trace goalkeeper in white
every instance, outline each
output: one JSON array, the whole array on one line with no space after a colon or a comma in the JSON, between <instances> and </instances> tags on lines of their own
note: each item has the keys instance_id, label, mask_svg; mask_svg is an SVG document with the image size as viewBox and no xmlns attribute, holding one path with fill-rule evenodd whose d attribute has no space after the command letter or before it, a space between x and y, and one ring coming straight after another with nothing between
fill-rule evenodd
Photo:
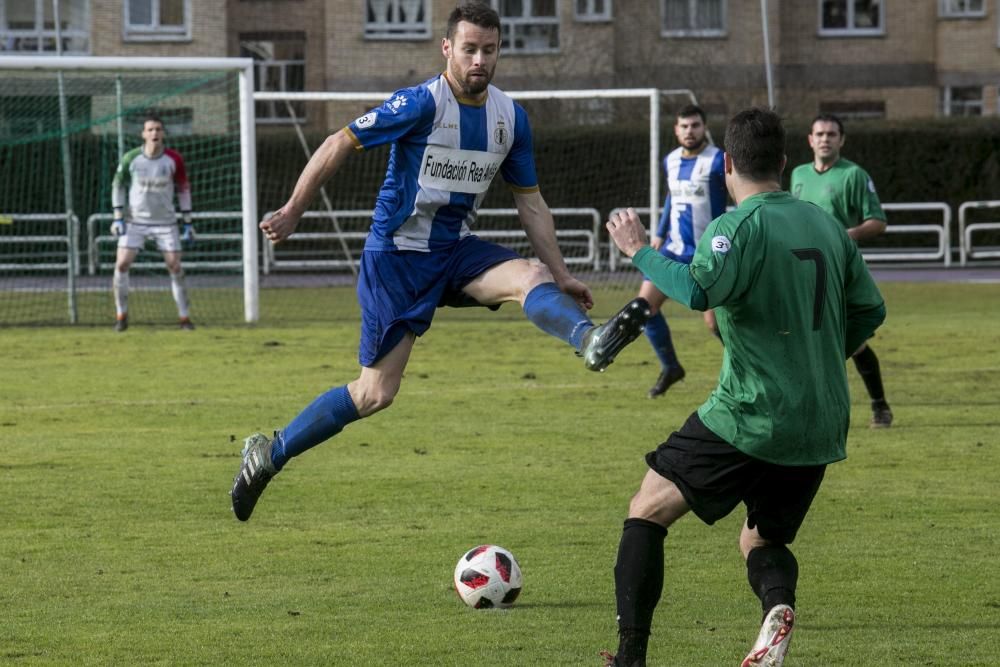
<instances>
[{"instance_id":1,"label":"goalkeeper in white","mask_svg":"<svg viewBox=\"0 0 1000 667\"><path fill-rule=\"evenodd\" d=\"M128 326L129 271L139 251L150 237L154 239L170 274L172 294L178 309L180 329L194 329L191 321L181 262L181 246L193 243L195 236L191 216L191 191L183 160L178 152L164 147L165 129L161 118L148 114L144 120L142 133L143 145L126 153L117 167L112 186L112 202L114 214L110 232L119 238L113 284L117 316L115 330L122 333ZM178 228L174 204L175 192L183 217L183 235Z\"/></svg>"}]
</instances>

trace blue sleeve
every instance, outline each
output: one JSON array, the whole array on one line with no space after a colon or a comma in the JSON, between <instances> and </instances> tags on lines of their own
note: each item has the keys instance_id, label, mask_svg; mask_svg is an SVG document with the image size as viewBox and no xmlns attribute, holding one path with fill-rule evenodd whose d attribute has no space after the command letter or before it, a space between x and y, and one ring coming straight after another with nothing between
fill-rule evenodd
<instances>
[{"instance_id":1,"label":"blue sleeve","mask_svg":"<svg viewBox=\"0 0 1000 667\"><path fill-rule=\"evenodd\" d=\"M359 146L367 150L382 145L394 142L405 136L416 128L432 121L434 112L433 99L425 87L420 86L397 91L380 106L375 108L351 122L346 129L353 134Z\"/></svg>"},{"instance_id":2,"label":"blue sleeve","mask_svg":"<svg viewBox=\"0 0 1000 667\"><path fill-rule=\"evenodd\" d=\"M670 193L668 192L664 202L658 224L656 230L656 236L662 239L666 238L670 219L671 201Z\"/></svg>"},{"instance_id":3,"label":"blue sleeve","mask_svg":"<svg viewBox=\"0 0 1000 667\"><path fill-rule=\"evenodd\" d=\"M664 158L663 163L664 171L667 176L666 183L666 189L667 191L658 224L656 230L656 236L662 239L666 238L670 218L671 198L669 179L669 173L667 165L667 159Z\"/></svg>"},{"instance_id":4,"label":"blue sleeve","mask_svg":"<svg viewBox=\"0 0 1000 667\"><path fill-rule=\"evenodd\" d=\"M527 114L521 106L515 103L515 124L512 148L501 165L501 176L513 189L531 191L537 189L538 183L536 168L533 155L533 143L531 129Z\"/></svg>"},{"instance_id":5,"label":"blue sleeve","mask_svg":"<svg viewBox=\"0 0 1000 667\"><path fill-rule=\"evenodd\" d=\"M726 206L728 193L725 181L724 160L724 151L720 150L713 160L710 175L710 193L712 217L714 219L726 212Z\"/></svg>"}]
</instances>

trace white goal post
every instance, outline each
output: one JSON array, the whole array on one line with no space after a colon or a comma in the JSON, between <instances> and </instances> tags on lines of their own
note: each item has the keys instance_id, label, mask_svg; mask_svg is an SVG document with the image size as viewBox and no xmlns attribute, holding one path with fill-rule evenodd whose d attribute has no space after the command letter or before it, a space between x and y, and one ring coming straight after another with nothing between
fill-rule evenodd
<instances>
[{"instance_id":1,"label":"white goal post","mask_svg":"<svg viewBox=\"0 0 1000 667\"><path fill-rule=\"evenodd\" d=\"M173 72L190 73L211 71L234 73L238 81L238 114L240 201L242 220L242 267L244 319L249 323L259 320L257 201L255 116L253 98L253 60L248 58L145 57L98 57L0 56L0 72L6 72L2 95L14 100L10 71L26 78L19 84L30 88L30 76L26 72L35 72L39 79L50 75L58 78L59 86L58 92L61 121L59 131L65 142L71 131L80 131L67 122L65 94L63 84L64 76L86 73L103 74L127 73L134 76L142 72L160 74ZM65 210L45 211L76 221L78 213L86 216L89 212L75 212L72 200L73 182L78 176L70 173L68 165L64 164L64 179L66 183ZM70 282L70 322L76 322L74 276L79 274L79 257L75 255L68 259ZM70 248L79 248L78 239L72 238ZM39 169L42 165L24 165L28 169ZM113 122L113 112L104 121ZM121 112L119 108L118 123L121 128ZM16 215L19 211L4 211Z\"/></svg>"}]
</instances>

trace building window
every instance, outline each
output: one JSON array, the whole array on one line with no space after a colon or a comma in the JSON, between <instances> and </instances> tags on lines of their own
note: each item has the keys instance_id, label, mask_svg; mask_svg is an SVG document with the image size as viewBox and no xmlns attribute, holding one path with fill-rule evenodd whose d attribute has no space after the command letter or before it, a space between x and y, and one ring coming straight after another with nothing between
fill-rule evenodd
<instances>
[{"instance_id":1,"label":"building window","mask_svg":"<svg viewBox=\"0 0 1000 667\"><path fill-rule=\"evenodd\" d=\"M726 0L661 0L661 35L665 37L717 37L726 35Z\"/></svg>"},{"instance_id":2,"label":"building window","mask_svg":"<svg viewBox=\"0 0 1000 667\"><path fill-rule=\"evenodd\" d=\"M942 112L944 116L981 116L983 112L983 88L978 86L951 86L942 88L941 92Z\"/></svg>"},{"instance_id":3,"label":"building window","mask_svg":"<svg viewBox=\"0 0 1000 667\"><path fill-rule=\"evenodd\" d=\"M884 3L880 0L819 0L820 11L819 22L819 35L834 36L862 36L881 35L885 33L884 20Z\"/></svg>"},{"instance_id":4,"label":"building window","mask_svg":"<svg viewBox=\"0 0 1000 667\"><path fill-rule=\"evenodd\" d=\"M969 18L984 17L986 12L985 5L985 0L939 0L938 5L939 16L947 18Z\"/></svg>"},{"instance_id":5,"label":"building window","mask_svg":"<svg viewBox=\"0 0 1000 667\"><path fill-rule=\"evenodd\" d=\"M0 52L5 54L46 55L57 53L57 32L52 0L3 0L0 4ZM60 51L67 55L80 55L89 53L89 21L87 0L58 0Z\"/></svg>"},{"instance_id":6,"label":"building window","mask_svg":"<svg viewBox=\"0 0 1000 667\"><path fill-rule=\"evenodd\" d=\"M191 13L190 0L124 0L124 37L126 41L189 41L191 37Z\"/></svg>"},{"instance_id":7,"label":"building window","mask_svg":"<svg viewBox=\"0 0 1000 667\"><path fill-rule=\"evenodd\" d=\"M583 22L592 22L609 21L612 19L611 8L612 0L574 0L574 16L575 20Z\"/></svg>"},{"instance_id":8,"label":"building window","mask_svg":"<svg viewBox=\"0 0 1000 667\"><path fill-rule=\"evenodd\" d=\"M270 33L240 33L240 57L251 57L254 61L254 87L255 91L280 92L301 92L305 90L305 54L306 40L304 32L274 32ZM272 124L302 122L306 120L305 105L303 101L268 101L255 102L256 119L259 124Z\"/></svg>"},{"instance_id":9,"label":"building window","mask_svg":"<svg viewBox=\"0 0 1000 667\"><path fill-rule=\"evenodd\" d=\"M501 20L501 40L502 48L506 53L522 54L554 53L559 51L559 0L491 0L492 5L499 13Z\"/></svg>"},{"instance_id":10,"label":"building window","mask_svg":"<svg viewBox=\"0 0 1000 667\"><path fill-rule=\"evenodd\" d=\"M370 39L423 39L431 36L429 2L425 0L366 0L366 19L364 37Z\"/></svg>"},{"instance_id":11,"label":"building window","mask_svg":"<svg viewBox=\"0 0 1000 667\"><path fill-rule=\"evenodd\" d=\"M856 101L821 101L819 107L820 114L833 114L844 120L865 119L880 119L886 117L886 106L884 101L869 101L860 100Z\"/></svg>"}]
</instances>

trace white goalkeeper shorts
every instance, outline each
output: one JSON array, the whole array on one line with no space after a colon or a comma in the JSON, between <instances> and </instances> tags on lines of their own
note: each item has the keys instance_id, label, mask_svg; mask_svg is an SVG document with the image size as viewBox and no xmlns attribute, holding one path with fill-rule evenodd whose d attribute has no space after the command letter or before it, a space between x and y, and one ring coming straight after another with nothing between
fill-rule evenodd
<instances>
[{"instance_id":1,"label":"white goalkeeper shorts","mask_svg":"<svg viewBox=\"0 0 1000 667\"><path fill-rule=\"evenodd\" d=\"M179 229L177 224L148 224L126 223L126 233L119 238L117 248L142 249L147 239L155 240L159 252L181 252L181 245Z\"/></svg>"}]
</instances>

